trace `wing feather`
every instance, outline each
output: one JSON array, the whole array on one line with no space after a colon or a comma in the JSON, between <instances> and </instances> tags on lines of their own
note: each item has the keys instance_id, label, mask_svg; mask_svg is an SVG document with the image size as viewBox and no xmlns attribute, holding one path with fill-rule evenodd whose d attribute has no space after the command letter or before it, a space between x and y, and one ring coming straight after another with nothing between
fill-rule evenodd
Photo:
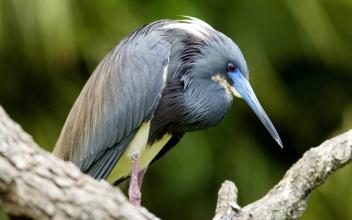
<instances>
[{"instance_id":1,"label":"wing feather","mask_svg":"<svg viewBox=\"0 0 352 220\"><path fill-rule=\"evenodd\" d=\"M168 61L171 48L170 42L163 38L163 27L173 21L162 20L140 28L130 35L108 54L97 67L84 87L69 114L53 152L58 157L74 162L84 171L96 178L105 178L110 172L142 123L151 119L160 99L164 85L163 70Z\"/></svg>"}]
</instances>

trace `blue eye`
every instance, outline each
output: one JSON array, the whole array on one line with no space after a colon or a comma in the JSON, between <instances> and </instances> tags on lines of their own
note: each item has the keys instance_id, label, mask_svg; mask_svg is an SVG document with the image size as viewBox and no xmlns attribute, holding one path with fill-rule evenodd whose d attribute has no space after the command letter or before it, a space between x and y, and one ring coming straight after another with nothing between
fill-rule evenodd
<instances>
[{"instance_id":1,"label":"blue eye","mask_svg":"<svg viewBox=\"0 0 352 220\"><path fill-rule=\"evenodd\" d=\"M228 72L235 72L237 68L236 69L236 65L235 67L232 63L229 63L227 68Z\"/></svg>"}]
</instances>

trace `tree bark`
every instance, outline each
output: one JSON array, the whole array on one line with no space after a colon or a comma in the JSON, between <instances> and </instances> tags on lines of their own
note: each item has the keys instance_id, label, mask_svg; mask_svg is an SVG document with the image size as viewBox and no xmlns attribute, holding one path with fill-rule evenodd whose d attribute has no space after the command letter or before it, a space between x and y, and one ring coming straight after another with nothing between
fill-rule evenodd
<instances>
[{"instance_id":1,"label":"tree bark","mask_svg":"<svg viewBox=\"0 0 352 220\"><path fill-rule=\"evenodd\" d=\"M125 220L129 219L142 220L157 219L144 208L139 209L131 205L120 190L113 187L104 181L97 181L81 172L74 164L57 159L49 153L39 148L34 142L31 137L27 134L7 116L4 110L0 107L0 206L10 215L14 217L20 217L32 219L118 219Z\"/></svg>"},{"instance_id":2,"label":"tree bark","mask_svg":"<svg viewBox=\"0 0 352 220\"><path fill-rule=\"evenodd\" d=\"M352 130L326 141L319 146L308 150L286 173L282 180L275 186L262 198L242 208L237 203L237 189L234 183L227 181L224 182L218 194L218 201L214 220L236 219L237 220L260 219L297 219L302 215L306 208L309 197L312 191L325 182L330 175L336 170L341 168L352 161Z\"/></svg>"},{"instance_id":3,"label":"tree bark","mask_svg":"<svg viewBox=\"0 0 352 220\"><path fill-rule=\"evenodd\" d=\"M81 172L74 164L57 159L37 146L29 135L24 132L18 125L11 120L0 106L0 205L10 216L19 217L24 217L28 219L108 219L143 220L158 219L144 208L137 208L131 205L119 189L113 187L104 181L97 181ZM237 203L237 189L233 182L228 181L224 182L219 192L218 201L214 220L247 219L295 219L302 215L306 207L309 194L320 185L336 170L350 162L352 158L352 130L315 147L306 152L300 160L289 169L283 179L262 198L242 208Z\"/></svg>"}]
</instances>

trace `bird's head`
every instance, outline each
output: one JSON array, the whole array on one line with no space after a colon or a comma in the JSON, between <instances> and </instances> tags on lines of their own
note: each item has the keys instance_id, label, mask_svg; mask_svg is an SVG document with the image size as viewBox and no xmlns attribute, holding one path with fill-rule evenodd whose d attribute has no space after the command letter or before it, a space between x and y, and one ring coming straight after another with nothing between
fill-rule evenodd
<instances>
[{"instance_id":1,"label":"bird's head","mask_svg":"<svg viewBox=\"0 0 352 220\"><path fill-rule=\"evenodd\" d=\"M206 23L196 18L191 18L180 25L180 28L188 30L191 34L184 42L186 45L186 49L182 51L181 56L183 62L182 68L184 69L183 79L187 85L202 81L211 79L211 82L221 86L225 91L227 96L243 98L259 118L276 142L282 147L282 143L278 134L275 128L259 102L249 82L249 73L246 62L242 53L238 46L228 37L214 29Z\"/></svg>"}]
</instances>

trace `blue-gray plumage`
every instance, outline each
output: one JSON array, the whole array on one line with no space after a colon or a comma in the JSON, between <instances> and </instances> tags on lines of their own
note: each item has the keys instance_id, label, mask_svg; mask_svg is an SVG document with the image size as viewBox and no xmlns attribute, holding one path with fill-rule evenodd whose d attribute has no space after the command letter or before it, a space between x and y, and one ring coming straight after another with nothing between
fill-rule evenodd
<instances>
[{"instance_id":1,"label":"blue-gray plumage","mask_svg":"<svg viewBox=\"0 0 352 220\"><path fill-rule=\"evenodd\" d=\"M140 186L145 170L149 164L162 156L180 140L185 132L204 129L217 125L224 117L231 105L233 95L244 98L259 117L276 141L282 146L279 136L255 96L248 82L248 69L244 58L240 50L233 41L204 22L194 18L180 21L168 20L157 21L139 28L132 33L107 55L95 70L83 89L70 112L61 133L54 150L54 154L59 157L73 162L79 166L81 170L97 179L106 179L110 182L115 183L126 178L132 174L130 196L138 205L140 197L137 182Z\"/></svg>"}]
</instances>

